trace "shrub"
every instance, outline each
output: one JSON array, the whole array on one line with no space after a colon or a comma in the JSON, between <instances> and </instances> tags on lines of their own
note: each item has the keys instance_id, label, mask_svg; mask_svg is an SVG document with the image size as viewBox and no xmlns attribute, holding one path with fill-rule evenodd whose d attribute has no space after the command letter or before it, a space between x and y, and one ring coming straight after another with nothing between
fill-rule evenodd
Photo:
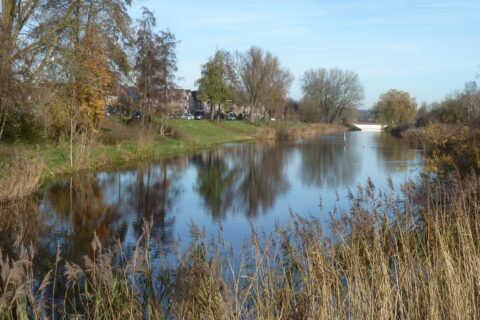
<instances>
[{"instance_id":1,"label":"shrub","mask_svg":"<svg viewBox=\"0 0 480 320\"><path fill-rule=\"evenodd\" d=\"M463 174L468 173L472 170L480 173L480 129L470 127L462 125L432 124L423 128L407 130L402 136L412 145L421 148L426 152L427 158L427 169L436 172L446 173L451 170L457 170Z\"/></svg>"}]
</instances>

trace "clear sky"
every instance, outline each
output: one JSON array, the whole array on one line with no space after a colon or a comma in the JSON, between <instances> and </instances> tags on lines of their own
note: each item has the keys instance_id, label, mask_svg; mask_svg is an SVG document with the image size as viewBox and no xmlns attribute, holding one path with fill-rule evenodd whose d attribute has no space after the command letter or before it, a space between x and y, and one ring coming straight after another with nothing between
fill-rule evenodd
<instances>
[{"instance_id":1,"label":"clear sky","mask_svg":"<svg viewBox=\"0 0 480 320\"><path fill-rule=\"evenodd\" d=\"M269 51L280 59L284 67L288 68L296 78L289 93L293 98L300 99L302 94L299 79L306 70L313 68L334 68L349 69L358 73L365 90L364 109L371 107L380 94L392 88L407 91L420 102L431 102L441 100L448 94L463 87L465 82L474 80L480 69L480 0L275 0L244 0L240 1L198 0L138 0L131 9L132 17L139 17L143 5L155 13L159 29L169 28L181 42L177 50L180 81L179 87L193 89L195 80L200 77L200 67L218 49L243 51L254 45Z\"/></svg>"}]
</instances>

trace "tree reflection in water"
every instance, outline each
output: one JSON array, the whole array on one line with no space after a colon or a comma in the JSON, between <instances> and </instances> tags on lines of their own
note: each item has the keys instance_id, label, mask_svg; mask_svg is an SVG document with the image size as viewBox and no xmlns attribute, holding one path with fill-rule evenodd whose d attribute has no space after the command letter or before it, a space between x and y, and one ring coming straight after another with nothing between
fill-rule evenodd
<instances>
[{"instance_id":1,"label":"tree reflection in water","mask_svg":"<svg viewBox=\"0 0 480 320\"><path fill-rule=\"evenodd\" d=\"M215 221L226 219L226 214L233 206L236 195L236 183L242 169L237 166L232 167L226 160L225 152L222 150L217 150L194 156L192 160L197 168L197 175L196 190L202 198L205 206Z\"/></svg>"},{"instance_id":2,"label":"tree reflection in water","mask_svg":"<svg viewBox=\"0 0 480 320\"><path fill-rule=\"evenodd\" d=\"M205 153L194 157L193 160L197 168L197 185L196 189L203 200L205 206L215 221L226 219L229 210L242 212L245 216L251 218L265 213L274 206L277 197L287 192L290 186L285 174L286 160L288 155L287 148L274 144L270 145L244 145L237 147L229 148L227 152L221 150Z\"/></svg>"},{"instance_id":3,"label":"tree reflection in water","mask_svg":"<svg viewBox=\"0 0 480 320\"><path fill-rule=\"evenodd\" d=\"M118 229L114 230L110 227L121 218L115 211L115 206L107 204L105 197L105 189L107 185L94 174L77 174L65 181L60 181L53 184L46 191L45 213L53 232L50 237L44 238L44 245L52 256L56 255L57 243L60 244L64 257L72 261L77 261L83 255L91 250L90 242L95 231L100 240L105 244L113 244L114 238L123 239L125 235L125 230Z\"/></svg>"},{"instance_id":4,"label":"tree reflection in water","mask_svg":"<svg viewBox=\"0 0 480 320\"><path fill-rule=\"evenodd\" d=\"M45 194L46 199L43 204L43 214L52 230L49 236L43 238L43 245L50 256L54 256L57 248L57 243L61 244L63 255L71 261L78 261L85 254L91 253L90 242L95 232L102 243L106 245L113 245L116 239L123 243L129 242L126 247L132 247L142 231L141 226L144 219L153 221L152 234L166 250L173 241L173 226L175 219L168 214L181 190L176 182L184 166L185 158L176 158L177 163L170 162L140 167L134 171L130 171L96 174L78 174L65 181L59 181L51 185L47 190Z\"/></svg>"},{"instance_id":5,"label":"tree reflection in water","mask_svg":"<svg viewBox=\"0 0 480 320\"><path fill-rule=\"evenodd\" d=\"M336 188L343 188L352 185L355 181L361 165L361 158L357 149L351 146L348 140L344 142L343 135L336 135L334 136L324 137L308 140L299 145L299 149L301 153L301 166L300 166L302 181L308 186Z\"/></svg>"},{"instance_id":6,"label":"tree reflection in water","mask_svg":"<svg viewBox=\"0 0 480 320\"><path fill-rule=\"evenodd\" d=\"M375 146L377 146L377 157L379 158L379 162L383 163L385 166L385 170L390 171L397 171L406 172L411 169L411 166L416 164L413 160L418 156L418 151L412 149L403 141L399 138L394 137L388 134L377 134L373 136L375 140Z\"/></svg>"},{"instance_id":7,"label":"tree reflection in water","mask_svg":"<svg viewBox=\"0 0 480 320\"><path fill-rule=\"evenodd\" d=\"M173 227L175 220L175 216L170 213L182 190L178 183L178 181L186 164L186 158L175 158L174 161L165 161L157 165L146 165L138 168L135 174L135 178L129 179L125 182L124 202L123 206L136 214L136 219L133 225L137 239L142 234L142 224L143 219L153 222L152 231L152 236L156 238L162 247L167 250L169 245L174 241Z\"/></svg>"},{"instance_id":8,"label":"tree reflection in water","mask_svg":"<svg viewBox=\"0 0 480 320\"><path fill-rule=\"evenodd\" d=\"M38 239L47 232L44 227L44 218L39 214L38 199L34 196L30 196L22 199L7 203L0 203L0 249L3 254L9 256L12 254L12 247L17 247L22 244L28 246L32 245L36 246Z\"/></svg>"},{"instance_id":9,"label":"tree reflection in water","mask_svg":"<svg viewBox=\"0 0 480 320\"><path fill-rule=\"evenodd\" d=\"M285 174L287 156L286 149L274 144L260 147L254 145L250 145L243 149L244 153L243 157L246 161L238 190L238 196L243 206L243 211L248 218L255 217L260 213L266 213L275 203L276 198L287 192L290 186Z\"/></svg>"}]
</instances>

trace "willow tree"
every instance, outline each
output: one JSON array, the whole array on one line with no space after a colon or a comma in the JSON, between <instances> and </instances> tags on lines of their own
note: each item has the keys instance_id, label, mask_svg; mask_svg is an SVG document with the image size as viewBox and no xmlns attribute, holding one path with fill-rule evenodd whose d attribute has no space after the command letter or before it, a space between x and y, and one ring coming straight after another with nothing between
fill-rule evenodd
<instances>
[{"instance_id":1,"label":"willow tree","mask_svg":"<svg viewBox=\"0 0 480 320\"><path fill-rule=\"evenodd\" d=\"M416 104L415 98L411 97L408 92L392 89L381 95L379 101L375 104L374 109L377 113L380 121L383 123L392 124L396 125L409 123L415 119L417 102Z\"/></svg>"},{"instance_id":2,"label":"willow tree","mask_svg":"<svg viewBox=\"0 0 480 320\"><path fill-rule=\"evenodd\" d=\"M213 109L216 104L218 107L218 113L221 105L227 105L230 101L234 99L234 93L228 85L228 71L224 60L224 56L221 52L217 51L214 56L207 61L208 62L202 65L201 76L196 82L199 92L199 100L204 101L210 104L211 115L211 119L213 119L214 115Z\"/></svg>"}]
</instances>

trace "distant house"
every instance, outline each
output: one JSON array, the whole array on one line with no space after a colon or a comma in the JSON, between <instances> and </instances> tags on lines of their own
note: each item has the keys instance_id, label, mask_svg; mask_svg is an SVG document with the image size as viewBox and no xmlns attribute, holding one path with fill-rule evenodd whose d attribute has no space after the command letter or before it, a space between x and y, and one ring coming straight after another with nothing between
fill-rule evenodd
<instances>
[{"instance_id":1,"label":"distant house","mask_svg":"<svg viewBox=\"0 0 480 320\"><path fill-rule=\"evenodd\" d=\"M153 113L158 115L165 114L179 114L188 113L193 114L202 113L207 114L212 111L217 113L218 107L217 105L212 106L208 103L199 99L199 91L175 88L159 91L160 98L153 102ZM133 112L141 111L141 98L135 89L123 86L119 89L118 96L112 97L110 111L114 108L121 110L127 110ZM232 102L228 107L221 105L219 109L222 113L232 112L237 115L249 115L251 110L250 106L239 105ZM257 111L257 117L261 116L262 112L260 107ZM112 112L112 114L121 112Z\"/></svg>"}]
</instances>

